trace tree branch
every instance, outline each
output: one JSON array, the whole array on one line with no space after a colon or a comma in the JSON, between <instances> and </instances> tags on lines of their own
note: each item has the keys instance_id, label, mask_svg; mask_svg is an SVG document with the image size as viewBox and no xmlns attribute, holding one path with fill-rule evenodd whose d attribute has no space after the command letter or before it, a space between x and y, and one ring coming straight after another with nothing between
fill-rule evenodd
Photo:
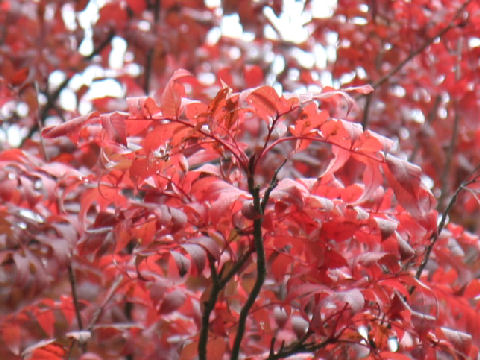
<instances>
[{"instance_id":1,"label":"tree branch","mask_svg":"<svg viewBox=\"0 0 480 360\"><path fill-rule=\"evenodd\" d=\"M95 312L91 320L88 325L87 330L92 331L94 326L98 321L106 306L110 301L114 294L121 284L123 280L123 276L118 276L115 280L111 285L102 303Z\"/></svg>"},{"instance_id":2,"label":"tree branch","mask_svg":"<svg viewBox=\"0 0 480 360\"><path fill-rule=\"evenodd\" d=\"M459 8L456 12L453 18L446 26L441 29L433 36L426 39L426 40L420 47L413 51L402 61L388 73L383 76L378 80L373 83L372 86L375 90L377 88L387 81L398 72L410 61L415 57L421 53L438 38L442 37L446 33L453 28L457 26L456 20L462 16L463 12L472 0L466 0Z\"/></svg>"},{"instance_id":3,"label":"tree branch","mask_svg":"<svg viewBox=\"0 0 480 360\"><path fill-rule=\"evenodd\" d=\"M78 297L76 284L76 280L73 268L71 261L68 265L68 273L71 290L72 297L73 301L74 309L76 317L79 330L83 330L83 324L80 311L80 307Z\"/></svg>"},{"instance_id":4,"label":"tree branch","mask_svg":"<svg viewBox=\"0 0 480 360\"><path fill-rule=\"evenodd\" d=\"M441 189L440 196L438 200L438 210L442 211L444 206L445 198L449 189L449 174L451 169L451 165L456 145L458 134L459 123L460 119L457 99L454 98L453 101L454 119L452 127L452 131L450 141L446 153L446 159L440 179L441 183ZM457 44L457 61L455 71L455 80L458 81L460 80L460 73L462 45L461 38Z\"/></svg>"},{"instance_id":5,"label":"tree branch","mask_svg":"<svg viewBox=\"0 0 480 360\"><path fill-rule=\"evenodd\" d=\"M445 226L447 217L449 212L456 201L461 191L465 189L469 185L476 181L480 175L477 175L472 178L463 182L456 190L449 202L445 210L443 211L440 223L436 231L432 234L430 242L425 252L424 258L421 263L415 275L416 279L420 279L423 271L427 264L434 246L440 235L442 231ZM480 168L479 164L471 174L475 174ZM414 289L415 288L411 288L409 293L413 293Z\"/></svg>"},{"instance_id":6,"label":"tree branch","mask_svg":"<svg viewBox=\"0 0 480 360\"><path fill-rule=\"evenodd\" d=\"M34 125L30 128L29 132L26 136L22 141L21 147L25 141L33 136L34 133L40 129L39 124L43 125L51 109L53 109L58 98L62 90L66 88L73 77L73 76L66 77L59 85L52 94L47 94L47 101L45 105L41 109L38 123ZM86 62L90 61L93 57L99 54L111 41L115 35L115 31L111 30L106 38L94 49L92 53L87 56L83 57L83 61Z\"/></svg>"},{"instance_id":7,"label":"tree branch","mask_svg":"<svg viewBox=\"0 0 480 360\"><path fill-rule=\"evenodd\" d=\"M239 320L236 334L232 350L231 360L238 360L240 351L240 347L244 334L248 315L258 296L264 283L266 275L266 263L262 232L263 213L268 201L271 192L277 184L277 176L286 159L282 164L275 172L270 184L265 193L263 199L261 199L259 186L256 186L254 178L256 162L256 156L252 156L249 161L248 182L248 189L253 198L253 204L258 216L254 221L253 228L254 243L257 256L257 276L253 287L245 303L240 312Z\"/></svg>"}]
</instances>

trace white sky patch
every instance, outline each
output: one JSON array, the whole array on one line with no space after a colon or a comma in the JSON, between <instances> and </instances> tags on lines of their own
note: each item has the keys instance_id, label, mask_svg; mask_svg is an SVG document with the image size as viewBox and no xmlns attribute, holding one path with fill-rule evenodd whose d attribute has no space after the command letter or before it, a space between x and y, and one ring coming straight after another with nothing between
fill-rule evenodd
<instances>
[{"instance_id":1,"label":"white sky patch","mask_svg":"<svg viewBox=\"0 0 480 360\"><path fill-rule=\"evenodd\" d=\"M216 8L220 6L221 4L221 0L205 0L205 3L207 7L212 8Z\"/></svg>"},{"instance_id":2,"label":"white sky patch","mask_svg":"<svg viewBox=\"0 0 480 360\"><path fill-rule=\"evenodd\" d=\"M73 31L77 29L77 24L75 18L75 14L73 6L71 3L67 3L63 5L62 10L62 18L67 29L71 31Z\"/></svg>"},{"instance_id":3,"label":"white sky patch","mask_svg":"<svg viewBox=\"0 0 480 360\"><path fill-rule=\"evenodd\" d=\"M308 30L305 26L307 24L311 21L311 13L304 11L305 5L305 1L285 0L283 2L283 10L279 17L276 15L271 7L264 7L263 12L264 14L275 27L275 37L279 35L282 40L296 43L300 43L306 41L310 34ZM266 33L269 37L274 34ZM277 31L280 34L276 34Z\"/></svg>"},{"instance_id":4,"label":"white sky patch","mask_svg":"<svg viewBox=\"0 0 480 360\"><path fill-rule=\"evenodd\" d=\"M86 101L87 100L92 100L97 98L108 97L124 97L124 90L120 84L120 83L112 79L104 79L106 80L101 80L93 82L84 97Z\"/></svg>"},{"instance_id":5,"label":"white sky patch","mask_svg":"<svg viewBox=\"0 0 480 360\"><path fill-rule=\"evenodd\" d=\"M123 38L116 36L112 39L112 50L109 55L109 66L113 69L119 69L123 68L124 63L124 59L127 47L127 43L126 42Z\"/></svg>"},{"instance_id":6,"label":"white sky patch","mask_svg":"<svg viewBox=\"0 0 480 360\"><path fill-rule=\"evenodd\" d=\"M311 3L312 18L328 18L332 16L337 6L337 0L313 0Z\"/></svg>"},{"instance_id":7,"label":"white sky patch","mask_svg":"<svg viewBox=\"0 0 480 360\"><path fill-rule=\"evenodd\" d=\"M469 38L468 42L468 46L471 48L480 47L480 38L474 37L470 38Z\"/></svg>"},{"instance_id":8,"label":"white sky patch","mask_svg":"<svg viewBox=\"0 0 480 360\"><path fill-rule=\"evenodd\" d=\"M60 93L59 97L59 101L63 109L64 109L68 111L75 111L77 107L77 98L75 93L72 89L68 88L64 88Z\"/></svg>"},{"instance_id":9,"label":"white sky patch","mask_svg":"<svg viewBox=\"0 0 480 360\"><path fill-rule=\"evenodd\" d=\"M64 81L66 77L65 73L59 70L56 70L51 73L50 73L48 81L48 87L50 90L54 90L55 89Z\"/></svg>"}]
</instances>

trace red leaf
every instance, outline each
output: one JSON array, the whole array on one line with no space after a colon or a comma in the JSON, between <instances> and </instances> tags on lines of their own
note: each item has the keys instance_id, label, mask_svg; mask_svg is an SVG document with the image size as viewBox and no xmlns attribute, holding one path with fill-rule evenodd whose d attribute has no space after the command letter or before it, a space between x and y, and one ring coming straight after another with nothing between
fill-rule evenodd
<instances>
[{"instance_id":1,"label":"red leaf","mask_svg":"<svg viewBox=\"0 0 480 360\"><path fill-rule=\"evenodd\" d=\"M461 331L450 329L442 326L441 330L443 334L452 345L458 351L462 354L469 354L472 343L472 335L466 333Z\"/></svg>"},{"instance_id":2,"label":"red leaf","mask_svg":"<svg viewBox=\"0 0 480 360\"><path fill-rule=\"evenodd\" d=\"M50 338L54 335L54 329L55 317L51 309L45 309L47 308L40 309L36 308L34 311L34 316L35 314L36 319L42 328Z\"/></svg>"},{"instance_id":3,"label":"red leaf","mask_svg":"<svg viewBox=\"0 0 480 360\"><path fill-rule=\"evenodd\" d=\"M398 202L407 210L411 212L413 216L419 216L423 217L426 209L421 209L424 202L420 201L420 194L426 195L427 198L429 195L425 190L421 193L421 180L420 182L421 169L417 166L405 160L400 159L389 154L387 154L385 163L383 165L384 172L390 185L393 189Z\"/></svg>"},{"instance_id":4,"label":"red leaf","mask_svg":"<svg viewBox=\"0 0 480 360\"><path fill-rule=\"evenodd\" d=\"M244 70L244 75L245 79L246 87L251 88L257 87L258 86L262 83L264 82L264 75L262 70L260 66L256 65L247 65Z\"/></svg>"},{"instance_id":5,"label":"red leaf","mask_svg":"<svg viewBox=\"0 0 480 360\"><path fill-rule=\"evenodd\" d=\"M145 0L127 0L127 2L128 6L132 9L134 13L138 15L142 13L145 10L146 6Z\"/></svg>"},{"instance_id":6,"label":"red leaf","mask_svg":"<svg viewBox=\"0 0 480 360\"><path fill-rule=\"evenodd\" d=\"M37 343L31 346L24 351L24 355L31 354L28 359L35 360L62 360L65 358L66 352L64 348L60 345L54 342L54 340L45 340Z\"/></svg>"},{"instance_id":7,"label":"red leaf","mask_svg":"<svg viewBox=\"0 0 480 360\"><path fill-rule=\"evenodd\" d=\"M172 76L166 86L161 96L161 103L162 115L167 118L178 118L182 97L186 94L183 85L178 81L186 78L190 78L193 76L188 71L183 69L178 69Z\"/></svg>"},{"instance_id":8,"label":"red leaf","mask_svg":"<svg viewBox=\"0 0 480 360\"><path fill-rule=\"evenodd\" d=\"M3 341L8 348L13 354L18 355L20 354L21 334L21 327L15 323L4 322L1 331Z\"/></svg>"},{"instance_id":9,"label":"red leaf","mask_svg":"<svg viewBox=\"0 0 480 360\"><path fill-rule=\"evenodd\" d=\"M279 97L275 89L269 86L264 86L255 90L248 95L246 100L253 106L256 115L265 121L269 122L276 118L280 114L287 112L290 108L290 107L287 101Z\"/></svg>"},{"instance_id":10,"label":"red leaf","mask_svg":"<svg viewBox=\"0 0 480 360\"><path fill-rule=\"evenodd\" d=\"M126 126L125 121L128 117L128 115L116 112L111 114L101 116L102 124L105 130L107 135L110 140L116 142L125 146L127 145L126 138Z\"/></svg>"}]
</instances>

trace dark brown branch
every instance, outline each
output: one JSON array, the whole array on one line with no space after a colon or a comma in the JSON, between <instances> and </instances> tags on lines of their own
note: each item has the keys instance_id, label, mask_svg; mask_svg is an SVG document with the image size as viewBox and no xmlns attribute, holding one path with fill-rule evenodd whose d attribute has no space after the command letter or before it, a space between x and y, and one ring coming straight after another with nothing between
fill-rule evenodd
<instances>
[{"instance_id":1,"label":"dark brown branch","mask_svg":"<svg viewBox=\"0 0 480 360\"><path fill-rule=\"evenodd\" d=\"M68 273L71 290L72 297L73 301L74 309L79 330L83 330L83 324L80 311L80 306L78 297L76 284L76 280L73 268L71 261L68 265Z\"/></svg>"},{"instance_id":2,"label":"dark brown branch","mask_svg":"<svg viewBox=\"0 0 480 360\"><path fill-rule=\"evenodd\" d=\"M373 92L366 95L366 97L365 104L363 113L362 122L362 127L364 131L366 130L368 126L369 116L369 112L371 103L373 96Z\"/></svg>"},{"instance_id":3,"label":"dark brown branch","mask_svg":"<svg viewBox=\"0 0 480 360\"><path fill-rule=\"evenodd\" d=\"M261 200L261 205L262 213L264 212L272 191L277 186L278 182L278 175L281 169L285 164L287 160L288 159L284 159L280 166L276 169L269 185L265 193L262 202Z\"/></svg>"},{"instance_id":4,"label":"dark brown branch","mask_svg":"<svg viewBox=\"0 0 480 360\"><path fill-rule=\"evenodd\" d=\"M237 330L232 350L231 360L238 360L240 351L240 347L244 334L248 315L258 296L263 286L266 276L266 263L262 232L263 213L268 201L271 192L277 184L277 176L286 159L282 164L275 172L270 184L262 200L260 196L260 188L255 185L254 175L255 175L256 156L252 156L249 161L248 182L248 189L253 198L253 204L258 216L254 221L253 228L254 243L257 256L257 276L253 287L245 303L240 312Z\"/></svg>"},{"instance_id":5,"label":"dark brown branch","mask_svg":"<svg viewBox=\"0 0 480 360\"><path fill-rule=\"evenodd\" d=\"M463 12L472 0L467 0L462 4L456 12L453 18L446 26L441 29L433 36L426 39L426 40L420 47L413 51L402 61L394 68L389 72L373 83L372 85L374 89L378 88L380 86L401 70L403 67L415 57L421 53L437 39L445 35L448 31L457 26L456 20L463 15Z\"/></svg>"},{"instance_id":6,"label":"dark brown branch","mask_svg":"<svg viewBox=\"0 0 480 360\"><path fill-rule=\"evenodd\" d=\"M251 249L244 254L243 254L225 276L223 276L223 270L218 274L214 264L214 259L209 255L209 263L212 279L212 286L208 300L204 304L204 309L202 315L202 322L199 339L198 350L199 360L207 360L207 349L209 326L209 320L210 316L213 311L219 295L220 293L235 274L239 273L241 269L251 256L253 249Z\"/></svg>"},{"instance_id":7,"label":"dark brown branch","mask_svg":"<svg viewBox=\"0 0 480 360\"><path fill-rule=\"evenodd\" d=\"M442 172L440 179L441 183L441 189L440 196L438 202L438 210L442 211L444 206L445 198L449 189L449 174L451 170L451 165L455 150L458 134L459 122L460 120L458 103L457 99L453 98L454 121L452 127L450 142L447 149L446 154L446 160ZM455 80L459 81L461 76L460 71L461 63L462 43L461 38L457 44L457 59L455 71Z\"/></svg>"}]
</instances>

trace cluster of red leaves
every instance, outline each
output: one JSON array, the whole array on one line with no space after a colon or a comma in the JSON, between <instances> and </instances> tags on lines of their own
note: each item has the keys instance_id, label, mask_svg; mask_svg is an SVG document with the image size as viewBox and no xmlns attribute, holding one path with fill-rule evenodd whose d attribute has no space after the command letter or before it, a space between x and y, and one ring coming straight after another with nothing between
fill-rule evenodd
<instances>
[{"instance_id":1,"label":"cluster of red leaves","mask_svg":"<svg viewBox=\"0 0 480 360\"><path fill-rule=\"evenodd\" d=\"M230 352L241 309L251 291L257 275L252 225L259 215L263 218L262 232L267 268L266 282L249 315L241 350L246 356L264 357L307 351L324 358L432 358L443 353L458 358L475 358L480 337L475 302L480 282L465 268L463 256L478 257L478 239L453 226L440 237L424 276L417 280L414 274L424 258L424 252L437 230L433 195L422 185L420 168L391 154L392 141L351 122L330 117L327 109L339 94L349 99L348 93L326 89L318 94L278 96L274 89L266 86L235 93L225 86L209 103L185 98L185 86L199 86L186 71L177 71L159 98L129 98L129 112L94 113L42 131L45 138L67 135L77 146L76 152L44 163L17 149L1 153L3 178L10 186L2 192L4 240L22 248L2 250L2 268L11 270L5 302L15 311L1 320L2 356L7 359L15 354L53 359L78 354L80 343L89 346L84 359L130 354L136 358L194 359L197 353L202 313L214 283L237 265L241 265L220 292L209 323L207 358L220 358ZM55 293L55 282L66 281L68 264L73 267L77 297ZM262 215L256 212L248 182L253 179L263 198L270 193ZM68 164L93 155L97 160L76 170ZM270 181L285 159L277 185ZM349 91L368 92L369 88L356 88ZM392 340L400 351L392 350Z\"/></svg>"}]
</instances>

